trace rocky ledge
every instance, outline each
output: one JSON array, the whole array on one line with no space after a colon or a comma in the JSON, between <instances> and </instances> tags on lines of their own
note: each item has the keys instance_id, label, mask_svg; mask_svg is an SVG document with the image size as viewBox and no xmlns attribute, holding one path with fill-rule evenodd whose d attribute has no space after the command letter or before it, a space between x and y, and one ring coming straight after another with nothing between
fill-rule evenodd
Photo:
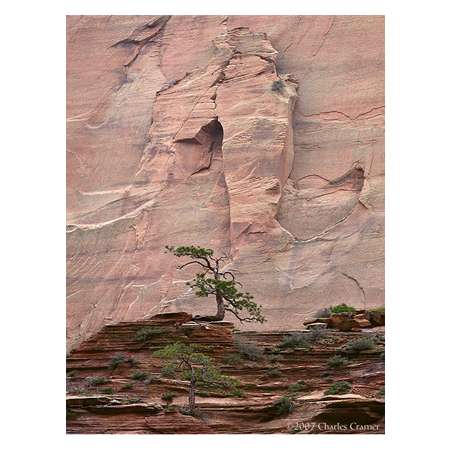
<instances>
[{"instance_id":1,"label":"rocky ledge","mask_svg":"<svg viewBox=\"0 0 450 450\"><path fill-rule=\"evenodd\" d=\"M107 326L67 356L67 433L345 433L384 433L384 333L382 329L365 330L361 332L340 332L332 329L291 332L238 332L229 322L205 323L193 322L191 315L185 313L159 314L141 322L125 322ZM202 345L203 350L223 373L240 381L240 389L230 393L208 390L197 392L197 413L193 416L183 414L183 406L187 403L188 382L174 379L161 372L162 361L154 356L155 351L175 341ZM174 399L170 402L161 400L169 391ZM280 402L283 398L289 403L289 408L280 408Z\"/></svg>"},{"instance_id":2,"label":"rocky ledge","mask_svg":"<svg viewBox=\"0 0 450 450\"><path fill-rule=\"evenodd\" d=\"M308 330L316 329L335 329L341 331L361 331L361 329L368 328L385 327L385 316L384 307L368 310L356 310L353 312L340 312L327 314L327 317L319 317L308 319L302 323Z\"/></svg>"}]
</instances>

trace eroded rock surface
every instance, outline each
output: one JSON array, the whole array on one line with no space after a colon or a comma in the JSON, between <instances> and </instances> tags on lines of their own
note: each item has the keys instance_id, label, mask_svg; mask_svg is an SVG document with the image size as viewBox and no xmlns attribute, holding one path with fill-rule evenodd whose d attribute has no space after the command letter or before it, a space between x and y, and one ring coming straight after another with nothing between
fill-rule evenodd
<instances>
[{"instance_id":1,"label":"eroded rock surface","mask_svg":"<svg viewBox=\"0 0 450 450\"><path fill-rule=\"evenodd\" d=\"M122 323L107 326L70 354L67 360L67 432L73 433L304 433L384 433L384 331L362 333L376 343L372 349L346 355L346 363L338 367L330 367L330 359L339 354L342 348L350 342L361 337L361 333L325 331L299 333L309 344L306 349L279 345L291 334L287 332L234 332L231 323L194 323L186 313L160 315L143 321ZM194 418L181 412L187 401L189 382L173 379L168 375L161 374L162 360L154 356L155 351L175 341L199 345L223 373L233 377L240 382L239 394L199 386L197 392L197 414ZM275 402L286 396L291 397L294 407L291 413L279 412ZM331 394L326 391L336 382L347 382L352 386L348 393ZM174 394L173 402L169 407L160 397L169 391ZM153 330L146 342L139 338L140 330ZM94 377L103 381L94 387L88 381ZM138 372L146 376L136 380L132 375ZM240 351L245 344L246 355Z\"/></svg>"},{"instance_id":2,"label":"eroded rock surface","mask_svg":"<svg viewBox=\"0 0 450 450\"><path fill-rule=\"evenodd\" d=\"M185 284L194 272L177 272L174 259L162 252L165 245L197 244L232 254L231 266L245 287L264 308L268 325L253 325L259 329L298 329L305 318L320 307L344 302L363 308L381 305L384 300L383 257L384 189L384 26L383 17L245 16L153 16L68 17L67 37L68 55L67 157L68 259L68 346L75 347L106 324L138 320L160 312L188 311L195 314L213 312L214 302L198 301Z\"/></svg>"}]
</instances>

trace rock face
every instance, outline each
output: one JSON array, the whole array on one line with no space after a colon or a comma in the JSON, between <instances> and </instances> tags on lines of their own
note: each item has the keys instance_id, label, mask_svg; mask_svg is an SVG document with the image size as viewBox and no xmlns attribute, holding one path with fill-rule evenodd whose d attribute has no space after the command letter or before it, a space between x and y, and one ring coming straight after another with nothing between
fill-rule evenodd
<instances>
[{"instance_id":1,"label":"rock face","mask_svg":"<svg viewBox=\"0 0 450 450\"><path fill-rule=\"evenodd\" d=\"M279 345L290 334L286 332L234 332L231 323L206 324L189 322L190 316L184 313L154 316L144 321L121 323L104 327L101 331L82 343L67 359L67 433L74 433L284 433L384 433L384 398L381 390L384 386L384 336L382 331L365 333L377 343L373 349L348 355L344 365L331 367L330 360L338 355L342 347L360 336L360 334L328 331L298 333L311 344L308 348L295 348ZM240 382L240 395L220 391L205 387L198 387L196 417L182 414L182 409L187 403L189 382L171 378L161 374L162 360L154 356L155 351L175 341L199 345L221 371ZM350 391L344 394L331 394L326 391L336 382L345 382L351 385ZM292 399L294 409L290 412L278 410L277 401L288 396ZM169 391L174 394L173 403L169 406L160 398ZM154 330L146 342L139 338L140 332L146 329ZM88 383L94 377L102 382L96 386ZM132 375L137 373L144 375L137 379Z\"/></svg>"},{"instance_id":2,"label":"rock face","mask_svg":"<svg viewBox=\"0 0 450 450\"><path fill-rule=\"evenodd\" d=\"M231 255L230 268L234 268L244 286L263 307L268 325L246 325L247 329L298 329L306 317L321 307L344 302L363 308L384 304L383 254L384 201L384 17L244 16L70 16L67 23L67 216L67 324L69 348L75 347L106 324L138 320L160 312L214 313L214 302L199 301L185 284L195 272L177 272L175 259L162 252L165 245L202 245Z\"/></svg>"}]
</instances>

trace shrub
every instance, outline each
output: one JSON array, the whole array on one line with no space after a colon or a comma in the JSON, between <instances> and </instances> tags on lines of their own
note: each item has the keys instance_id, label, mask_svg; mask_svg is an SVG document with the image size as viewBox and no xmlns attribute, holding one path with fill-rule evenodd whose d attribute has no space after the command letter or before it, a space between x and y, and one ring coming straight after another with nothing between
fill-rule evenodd
<instances>
[{"instance_id":1,"label":"shrub","mask_svg":"<svg viewBox=\"0 0 450 450\"><path fill-rule=\"evenodd\" d=\"M380 306L382 307L378 307L369 309L369 312L374 312L381 313L385 314L385 306Z\"/></svg>"},{"instance_id":2,"label":"shrub","mask_svg":"<svg viewBox=\"0 0 450 450\"><path fill-rule=\"evenodd\" d=\"M375 344L374 340L368 337L362 337L364 338L359 338L351 341L346 344L342 347L341 346L341 350L347 353L358 353L365 350L370 350L374 348L375 348Z\"/></svg>"},{"instance_id":3,"label":"shrub","mask_svg":"<svg viewBox=\"0 0 450 450\"><path fill-rule=\"evenodd\" d=\"M303 333L293 333L289 335L284 337L282 342L279 345L280 348L303 348L308 349L310 348L310 344L307 338L306 338L301 334Z\"/></svg>"},{"instance_id":4,"label":"shrub","mask_svg":"<svg viewBox=\"0 0 450 450\"><path fill-rule=\"evenodd\" d=\"M132 390L134 387L134 383L131 382L127 382L123 387L122 389L125 390Z\"/></svg>"},{"instance_id":5,"label":"shrub","mask_svg":"<svg viewBox=\"0 0 450 450\"><path fill-rule=\"evenodd\" d=\"M272 91L277 92L281 91L283 89L284 85L283 81L281 80L274 80L271 87Z\"/></svg>"},{"instance_id":6,"label":"shrub","mask_svg":"<svg viewBox=\"0 0 450 450\"><path fill-rule=\"evenodd\" d=\"M378 390L378 395L382 397L385 397L385 386L381 387L379 391Z\"/></svg>"},{"instance_id":7,"label":"shrub","mask_svg":"<svg viewBox=\"0 0 450 450\"><path fill-rule=\"evenodd\" d=\"M240 355L235 353L234 354L230 354L224 357L222 362L228 365L237 365L241 363L242 363L242 359Z\"/></svg>"},{"instance_id":8,"label":"shrub","mask_svg":"<svg viewBox=\"0 0 450 450\"><path fill-rule=\"evenodd\" d=\"M340 394L345 394L349 392L351 390L352 386L351 384L345 381L338 381L330 386L325 392L325 394L333 395Z\"/></svg>"},{"instance_id":9,"label":"shrub","mask_svg":"<svg viewBox=\"0 0 450 450\"><path fill-rule=\"evenodd\" d=\"M77 412L69 408L66 408L66 420L69 420L75 418L78 414Z\"/></svg>"},{"instance_id":10,"label":"shrub","mask_svg":"<svg viewBox=\"0 0 450 450\"><path fill-rule=\"evenodd\" d=\"M241 398L245 396L241 388L237 387L234 387L228 392L226 394L232 397L236 397Z\"/></svg>"},{"instance_id":11,"label":"shrub","mask_svg":"<svg viewBox=\"0 0 450 450\"><path fill-rule=\"evenodd\" d=\"M137 340L142 342L146 342L150 340L154 337L164 334L166 330L160 327L154 326L148 326L150 327L145 327L138 330L136 334L136 338Z\"/></svg>"},{"instance_id":12,"label":"shrub","mask_svg":"<svg viewBox=\"0 0 450 450\"><path fill-rule=\"evenodd\" d=\"M121 354L114 355L109 364L109 368L112 370L116 369L117 367L126 361L126 357L122 354Z\"/></svg>"},{"instance_id":13,"label":"shrub","mask_svg":"<svg viewBox=\"0 0 450 450\"><path fill-rule=\"evenodd\" d=\"M276 416L281 416L289 414L294 410L295 406L295 405L292 399L286 396L284 396L274 402L273 405L275 409L275 412Z\"/></svg>"},{"instance_id":14,"label":"shrub","mask_svg":"<svg viewBox=\"0 0 450 450\"><path fill-rule=\"evenodd\" d=\"M238 349L239 352L242 358L243 357L251 361L255 361L259 360L263 357L263 353L262 351L257 345L250 342L239 340L236 341L236 342Z\"/></svg>"},{"instance_id":15,"label":"shrub","mask_svg":"<svg viewBox=\"0 0 450 450\"><path fill-rule=\"evenodd\" d=\"M329 368L338 368L348 364L348 359L339 355L335 355L328 360L327 364Z\"/></svg>"},{"instance_id":16,"label":"shrub","mask_svg":"<svg viewBox=\"0 0 450 450\"><path fill-rule=\"evenodd\" d=\"M160 374L165 378L172 378L176 375L176 371L174 367L168 366L166 366L162 368Z\"/></svg>"},{"instance_id":17,"label":"shrub","mask_svg":"<svg viewBox=\"0 0 450 450\"><path fill-rule=\"evenodd\" d=\"M141 372L137 371L139 372L134 372L131 377L133 380L142 381L146 380L147 378L147 374L143 373L145 372Z\"/></svg>"},{"instance_id":18,"label":"shrub","mask_svg":"<svg viewBox=\"0 0 450 450\"><path fill-rule=\"evenodd\" d=\"M168 391L161 395L161 399L168 404L172 403L173 399L175 396L174 392Z\"/></svg>"},{"instance_id":19,"label":"shrub","mask_svg":"<svg viewBox=\"0 0 450 450\"><path fill-rule=\"evenodd\" d=\"M324 334L324 330L322 329L314 328L307 334L306 339L308 340L312 343L314 343L318 341L322 338Z\"/></svg>"},{"instance_id":20,"label":"shrub","mask_svg":"<svg viewBox=\"0 0 450 450\"><path fill-rule=\"evenodd\" d=\"M105 388L100 388L99 391L100 393L107 394L113 394L113 389L110 387L103 387Z\"/></svg>"},{"instance_id":21,"label":"shrub","mask_svg":"<svg viewBox=\"0 0 450 450\"><path fill-rule=\"evenodd\" d=\"M282 356L277 354L269 354L267 358L269 362L275 363L280 361L282 360Z\"/></svg>"},{"instance_id":22,"label":"shrub","mask_svg":"<svg viewBox=\"0 0 450 450\"><path fill-rule=\"evenodd\" d=\"M266 373L267 377L272 378L278 378L282 376L282 372L277 368L270 368Z\"/></svg>"},{"instance_id":23,"label":"shrub","mask_svg":"<svg viewBox=\"0 0 450 450\"><path fill-rule=\"evenodd\" d=\"M86 389L83 388L79 386L77 387L69 387L67 390L69 394L82 395L88 394L87 393Z\"/></svg>"},{"instance_id":24,"label":"shrub","mask_svg":"<svg viewBox=\"0 0 450 450\"><path fill-rule=\"evenodd\" d=\"M298 382L291 384L288 389L289 393L294 394L305 390L308 388L307 384L303 381L298 381Z\"/></svg>"},{"instance_id":25,"label":"shrub","mask_svg":"<svg viewBox=\"0 0 450 450\"><path fill-rule=\"evenodd\" d=\"M109 369L113 370L125 363L129 364L131 368L132 367L135 367L137 364L137 360L133 357L126 357L126 356L122 354L121 354L114 355L109 364Z\"/></svg>"},{"instance_id":26,"label":"shrub","mask_svg":"<svg viewBox=\"0 0 450 450\"><path fill-rule=\"evenodd\" d=\"M87 377L86 380L87 385L91 387L93 386L97 386L102 385L107 383L109 381L104 377L98 376L95 376L91 377Z\"/></svg>"},{"instance_id":27,"label":"shrub","mask_svg":"<svg viewBox=\"0 0 450 450\"><path fill-rule=\"evenodd\" d=\"M331 313L335 314L336 313L342 313L347 312L351 313L356 311L356 309L354 307L346 305L347 304L343 303L342 304L330 307L330 309Z\"/></svg>"},{"instance_id":28,"label":"shrub","mask_svg":"<svg viewBox=\"0 0 450 450\"><path fill-rule=\"evenodd\" d=\"M126 360L126 364L127 363L131 366L129 367L134 367L138 365L138 361L133 357L128 357Z\"/></svg>"}]
</instances>

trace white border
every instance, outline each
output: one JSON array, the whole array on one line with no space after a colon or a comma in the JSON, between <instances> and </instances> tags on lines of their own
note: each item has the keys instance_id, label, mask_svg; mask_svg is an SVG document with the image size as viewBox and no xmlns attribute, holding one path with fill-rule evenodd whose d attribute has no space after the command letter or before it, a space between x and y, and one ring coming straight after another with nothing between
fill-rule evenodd
<instances>
[{"instance_id":1,"label":"white border","mask_svg":"<svg viewBox=\"0 0 450 450\"><path fill-rule=\"evenodd\" d=\"M3 345L2 366L3 412L7 421L3 421L2 440L5 448L132 449L221 448L252 446L260 450L281 446L285 449L323 449L331 444L334 450L362 447L366 450L387 448L441 448L446 436L447 345L448 302L448 207L449 129L448 15L438 1L419 2L355 1L285 1L261 5L262 1L191 2L110 1L79 0L60 5L56 2L15 2L3 7L1 19L3 127L2 140L2 258L3 264L1 341ZM65 223L64 172L65 122L65 14L386 14L387 122L387 254L386 299L388 315L387 354L387 436L226 435L212 436L65 436L64 364L65 344Z\"/></svg>"}]
</instances>

